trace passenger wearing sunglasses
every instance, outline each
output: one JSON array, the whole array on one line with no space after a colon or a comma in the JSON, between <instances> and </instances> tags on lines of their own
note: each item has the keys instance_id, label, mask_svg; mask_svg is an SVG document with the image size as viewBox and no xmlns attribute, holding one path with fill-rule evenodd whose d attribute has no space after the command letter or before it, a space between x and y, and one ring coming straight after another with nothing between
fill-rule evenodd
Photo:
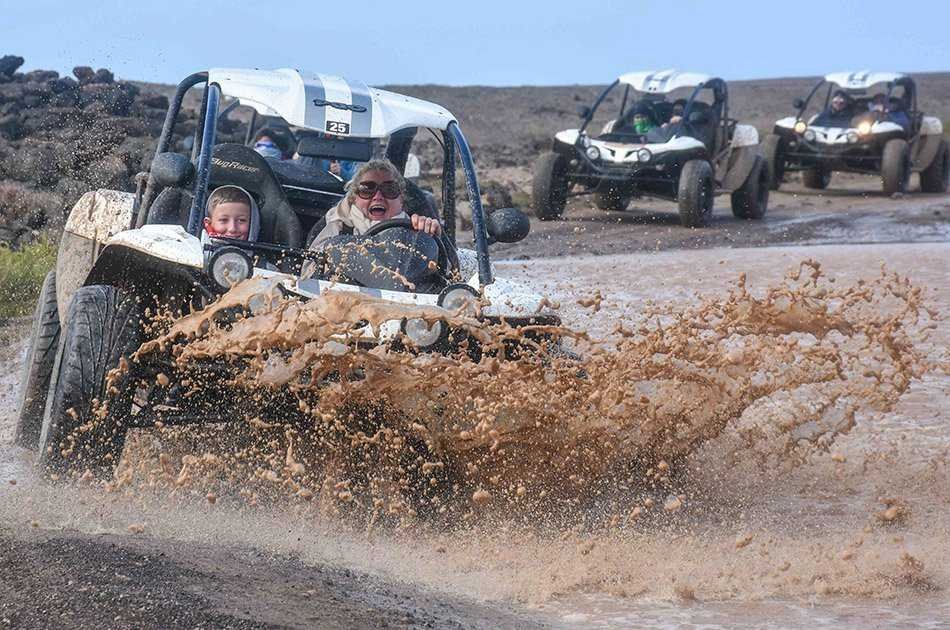
<instances>
[{"instance_id":1,"label":"passenger wearing sunglasses","mask_svg":"<svg viewBox=\"0 0 950 630\"><path fill-rule=\"evenodd\" d=\"M310 245L311 249L320 250L329 239L340 234L362 234L379 222L394 219L410 219L413 229L435 236L441 234L441 226L436 219L417 214L410 216L403 209L405 184L402 176L390 161L378 158L363 164L348 185L345 197L325 215L326 225Z\"/></svg>"}]
</instances>

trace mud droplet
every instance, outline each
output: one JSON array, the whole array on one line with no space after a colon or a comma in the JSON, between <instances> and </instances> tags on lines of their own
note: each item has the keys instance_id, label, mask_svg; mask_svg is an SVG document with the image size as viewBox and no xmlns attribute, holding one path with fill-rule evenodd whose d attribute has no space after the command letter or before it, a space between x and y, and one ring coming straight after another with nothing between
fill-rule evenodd
<instances>
[{"instance_id":1,"label":"mud droplet","mask_svg":"<svg viewBox=\"0 0 950 630\"><path fill-rule=\"evenodd\" d=\"M741 535L735 539L735 547L737 550L748 546L752 541L755 535L750 533L750 534Z\"/></svg>"},{"instance_id":2,"label":"mud droplet","mask_svg":"<svg viewBox=\"0 0 950 630\"><path fill-rule=\"evenodd\" d=\"M477 504L482 504L490 500L491 496L490 492L483 489L479 489L473 493L472 498L473 502Z\"/></svg>"},{"instance_id":3,"label":"mud droplet","mask_svg":"<svg viewBox=\"0 0 950 630\"><path fill-rule=\"evenodd\" d=\"M145 530L145 524L130 524L128 527L128 531L133 534L142 534Z\"/></svg>"}]
</instances>

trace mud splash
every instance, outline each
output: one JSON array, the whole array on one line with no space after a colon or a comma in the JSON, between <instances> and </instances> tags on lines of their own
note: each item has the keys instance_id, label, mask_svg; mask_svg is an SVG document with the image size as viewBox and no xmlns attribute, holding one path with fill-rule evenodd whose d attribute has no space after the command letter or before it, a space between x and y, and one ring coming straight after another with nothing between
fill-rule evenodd
<instances>
[{"instance_id":1,"label":"mud splash","mask_svg":"<svg viewBox=\"0 0 950 630\"><path fill-rule=\"evenodd\" d=\"M175 321L168 332L140 349L139 362L158 355L174 357L173 370L156 378L186 385L182 401L198 401L212 383L227 382L227 397L213 401L238 422L200 430L162 426L133 440L110 488L137 491L144 488L255 504L288 498L303 510L342 515L357 527L380 522L461 526L498 518L563 531L565 527L635 527L651 514L676 513L687 499L676 479L680 461L733 425L723 460L753 458L793 465L816 451L828 451L837 437L849 431L860 411L887 411L928 366L915 347L934 324L935 315L922 304L922 292L905 278L883 271L872 279L844 287L822 275L819 263L806 259L775 286L752 291L742 276L724 297L707 298L687 308L651 303L598 339L571 328L495 326L435 308L396 305L353 293L331 292L307 302L286 298L271 282L256 280L240 285L211 307ZM446 321L459 332L457 348L442 354L417 353L403 341L373 347L360 342L366 324L377 330L383 321L413 317ZM586 308L601 308L597 296L578 302ZM197 449L168 448L183 441L201 444ZM233 315L250 306L254 316Z\"/></svg>"}]
</instances>

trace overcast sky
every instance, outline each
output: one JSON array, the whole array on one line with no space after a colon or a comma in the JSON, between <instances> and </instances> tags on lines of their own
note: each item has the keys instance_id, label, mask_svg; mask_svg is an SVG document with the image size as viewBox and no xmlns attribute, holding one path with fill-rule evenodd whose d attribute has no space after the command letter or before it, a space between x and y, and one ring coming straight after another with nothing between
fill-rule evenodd
<instances>
[{"instance_id":1,"label":"overcast sky","mask_svg":"<svg viewBox=\"0 0 950 630\"><path fill-rule=\"evenodd\" d=\"M501 85L604 84L625 71L674 67L712 73L730 79L815 75L840 70L950 71L950 2L798 0L793 2L611 1L560 1L476 0L379 2L351 0L333 2L213 0L186 3L173 0L92 1L0 0L0 54L17 54L26 58L25 69L54 69L67 74L75 64L111 68L120 78L175 83L191 72L217 66L273 68L291 67L344 76L375 84L421 83Z\"/></svg>"}]
</instances>

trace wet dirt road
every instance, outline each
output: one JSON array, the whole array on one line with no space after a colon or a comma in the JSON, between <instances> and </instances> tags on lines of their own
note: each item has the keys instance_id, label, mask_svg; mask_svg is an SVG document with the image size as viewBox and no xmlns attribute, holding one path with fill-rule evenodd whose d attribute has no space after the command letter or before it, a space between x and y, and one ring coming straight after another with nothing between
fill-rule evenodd
<instances>
[{"instance_id":1,"label":"wet dirt road","mask_svg":"<svg viewBox=\"0 0 950 630\"><path fill-rule=\"evenodd\" d=\"M572 198L561 220L546 222L532 220L532 235L521 243L494 246L495 256L518 259L584 254L611 255L637 251L661 251L671 249L699 249L713 247L755 247L772 245L851 243L926 242L950 240L950 196L913 192L896 199L882 195L876 178L836 173L830 188L824 191L808 190L796 181L787 182L779 191L771 191L768 212L764 221L747 221L733 218L728 195L716 197L712 225L702 229L685 229L680 224L674 203L647 199L632 200L625 212L607 212L596 209L590 196ZM516 182L530 190L530 174L519 172ZM460 243L471 239L467 232L459 236Z\"/></svg>"},{"instance_id":2,"label":"wet dirt road","mask_svg":"<svg viewBox=\"0 0 950 630\"><path fill-rule=\"evenodd\" d=\"M284 507L231 508L147 493L129 498L82 486L52 486L37 478L29 453L10 446L14 397L23 328L8 333L0 385L0 577L0 627L489 627L675 627L686 623L712 627L817 627L912 625L938 627L950 623L946 593L950 585L950 437L950 381L946 353L950 328L941 320L925 351L938 367L914 385L892 413L863 415L850 433L796 467L729 461L730 433L698 450L688 459L683 509L617 535L570 530L554 536L513 531L504 525L446 534L345 532L329 522L300 519ZM544 224L526 243L499 250L512 257L531 256L531 262L500 262L498 270L536 286L562 303L562 315L595 332L609 329L620 314L633 318L644 300L690 304L698 293L722 293L746 272L751 291L775 283L803 258L815 259L841 283L875 276L881 263L928 288L929 302L943 314L950 312L950 245L940 242L746 248L761 242L726 242L748 224L724 219L698 236L673 224L618 223L620 232L600 236L575 229L599 225L604 214L590 209L592 220ZM846 214L855 221L842 228L844 217L812 219L827 212L805 205L783 215L780 208L754 233L791 234L796 219L809 226L793 242L946 240L947 198L869 199L847 192ZM698 247L702 250L535 259L564 253L561 229L589 252L609 253L610 247L651 250L650 241L672 239L658 249ZM598 289L604 296L596 313L576 302ZM630 243L629 235L646 231L640 247Z\"/></svg>"}]
</instances>

